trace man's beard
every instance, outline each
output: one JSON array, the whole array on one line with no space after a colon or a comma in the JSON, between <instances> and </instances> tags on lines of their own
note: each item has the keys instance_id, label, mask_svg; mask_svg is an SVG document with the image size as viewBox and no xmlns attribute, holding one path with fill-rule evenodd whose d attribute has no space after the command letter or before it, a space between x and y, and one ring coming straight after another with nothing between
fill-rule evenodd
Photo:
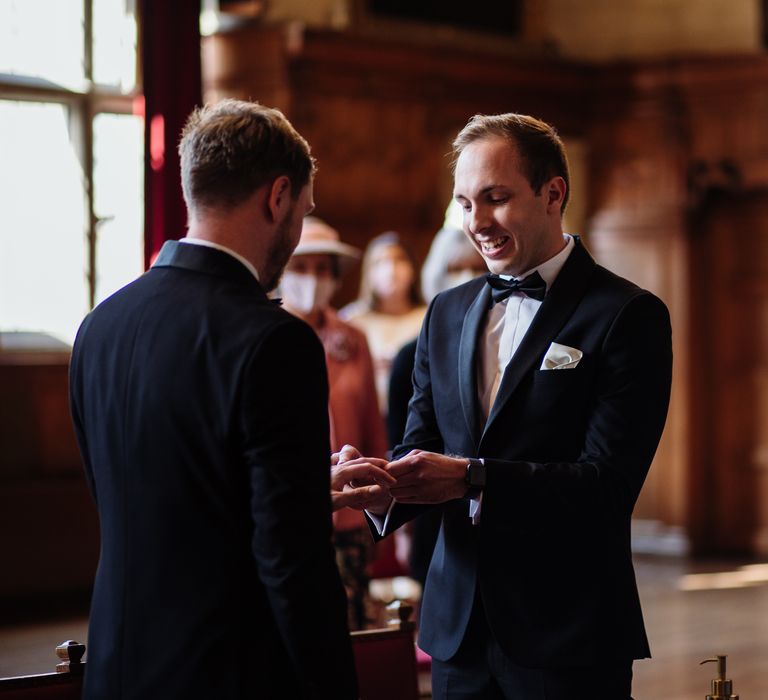
<instances>
[{"instance_id":1,"label":"man's beard","mask_svg":"<svg viewBox=\"0 0 768 700\"><path fill-rule=\"evenodd\" d=\"M267 252L263 275L262 286L267 293L273 291L277 286L287 264L291 257L296 246L292 241L289 234L292 222L295 205L292 206L278 226L272 244Z\"/></svg>"}]
</instances>

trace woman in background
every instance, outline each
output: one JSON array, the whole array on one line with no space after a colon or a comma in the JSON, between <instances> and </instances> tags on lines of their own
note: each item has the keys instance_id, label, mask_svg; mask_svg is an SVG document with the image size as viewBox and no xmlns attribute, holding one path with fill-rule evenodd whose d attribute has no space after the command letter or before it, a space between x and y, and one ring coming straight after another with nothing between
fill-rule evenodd
<instances>
[{"instance_id":1,"label":"woman in background","mask_svg":"<svg viewBox=\"0 0 768 700\"><path fill-rule=\"evenodd\" d=\"M414 263L397 233L387 232L375 238L367 246L363 261L359 299L341 310L339 315L365 333L374 362L377 391L381 413L386 414L388 397L388 387L391 363L397 351L405 343L418 335L426 308L421 301L417 287L417 276Z\"/></svg>"},{"instance_id":2,"label":"woman in background","mask_svg":"<svg viewBox=\"0 0 768 700\"><path fill-rule=\"evenodd\" d=\"M308 323L316 332L325 350L329 384L330 441L332 450L337 453L345 444L355 445L366 455L384 458L387 448L384 426L378 407L371 356L363 333L340 319L330 305L343 271L360 256L358 250L339 241L339 232L315 217L307 217L304 221L301 237L281 281L280 291L285 308ZM349 623L351 629L362 629L366 626L369 603L367 566L373 552L373 542L361 512L343 507L334 513L334 539L337 555L337 561L349 600Z\"/></svg>"}]
</instances>

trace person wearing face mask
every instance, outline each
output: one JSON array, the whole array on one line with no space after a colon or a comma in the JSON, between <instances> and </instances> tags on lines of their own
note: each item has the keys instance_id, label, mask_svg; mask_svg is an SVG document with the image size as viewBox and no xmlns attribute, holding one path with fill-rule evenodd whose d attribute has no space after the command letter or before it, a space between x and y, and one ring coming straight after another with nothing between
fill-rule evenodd
<instances>
[{"instance_id":1,"label":"person wearing face mask","mask_svg":"<svg viewBox=\"0 0 768 700\"><path fill-rule=\"evenodd\" d=\"M359 250L341 242L337 231L316 217L305 217L300 240L285 270L280 287L284 308L310 325L320 339L324 349L329 382L329 410L332 451L339 452L345 444L364 444L373 456L384 457L387 447L384 423L378 408L373 366L366 338L361 331L341 320L330 305L342 273L361 256ZM373 552L373 543L361 511L343 508L334 513L334 539L338 564L349 601L349 626L354 629L365 628L369 607L367 566Z\"/></svg>"}]
</instances>

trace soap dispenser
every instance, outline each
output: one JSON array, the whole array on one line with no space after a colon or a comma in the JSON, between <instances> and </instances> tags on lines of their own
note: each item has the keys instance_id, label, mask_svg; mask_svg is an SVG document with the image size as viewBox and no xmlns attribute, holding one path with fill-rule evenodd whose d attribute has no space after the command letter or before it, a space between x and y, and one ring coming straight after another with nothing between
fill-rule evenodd
<instances>
[{"instance_id":1,"label":"soap dispenser","mask_svg":"<svg viewBox=\"0 0 768 700\"><path fill-rule=\"evenodd\" d=\"M739 700L739 696L732 693L732 681L726 678L726 655L717 655L716 657L704 660L699 665L710 662L717 662L717 678L711 680L711 694L706 694L706 700Z\"/></svg>"}]
</instances>

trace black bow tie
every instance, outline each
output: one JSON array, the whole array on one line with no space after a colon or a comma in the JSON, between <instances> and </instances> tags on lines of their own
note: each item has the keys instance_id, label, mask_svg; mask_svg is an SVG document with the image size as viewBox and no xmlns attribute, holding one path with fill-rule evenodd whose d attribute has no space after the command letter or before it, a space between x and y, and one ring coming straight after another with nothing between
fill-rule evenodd
<instances>
[{"instance_id":1,"label":"black bow tie","mask_svg":"<svg viewBox=\"0 0 768 700\"><path fill-rule=\"evenodd\" d=\"M486 281L491 288L493 303L495 304L507 298L514 292L521 292L534 299L541 301L545 298L547 286L545 282L538 272L534 272L521 280L512 279L508 280L494 274L487 274Z\"/></svg>"}]
</instances>

